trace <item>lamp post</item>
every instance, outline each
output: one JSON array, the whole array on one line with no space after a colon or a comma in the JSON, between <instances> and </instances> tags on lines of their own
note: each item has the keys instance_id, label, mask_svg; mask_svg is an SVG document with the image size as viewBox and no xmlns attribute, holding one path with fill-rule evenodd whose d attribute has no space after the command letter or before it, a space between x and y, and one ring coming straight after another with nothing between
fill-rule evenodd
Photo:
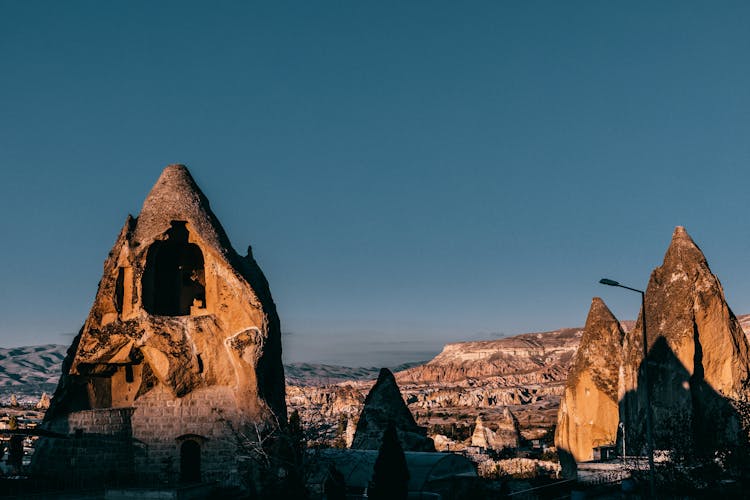
<instances>
[{"instance_id":1,"label":"lamp post","mask_svg":"<svg viewBox=\"0 0 750 500\"><path fill-rule=\"evenodd\" d=\"M641 317L642 323L643 347L643 380L645 387L646 419L647 450L649 465L649 478L650 496L656 499L655 478L654 453L654 448L652 414L650 398L650 386L648 376L648 368L647 359L648 349L646 321L645 292L641 290L622 285L617 281L605 278L602 278L599 283L605 285L623 288L629 290L639 293L641 296L642 313Z\"/></svg>"}]
</instances>

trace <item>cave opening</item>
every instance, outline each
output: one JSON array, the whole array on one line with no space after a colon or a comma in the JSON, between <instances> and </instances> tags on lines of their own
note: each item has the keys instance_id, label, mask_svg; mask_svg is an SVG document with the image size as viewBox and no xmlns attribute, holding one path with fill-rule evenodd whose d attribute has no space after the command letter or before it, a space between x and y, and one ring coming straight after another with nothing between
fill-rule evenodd
<instances>
[{"instance_id":1,"label":"cave opening","mask_svg":"<svg viewBox=\"0 0 750 500\"><path fill-rule=\"evenodd\" d=\"M118 270L118 274L116 279L115 288L115 308L118 314L121 314L123 311L124 295L124 272L126 271L121 266Z\"/></svg>"},{"instance_id":2,"label":"cave opening","mask_svg":"<svg viewBox=\"0 0 750 500\"><path fill-rule=\"evenodd\" d=\"M146 264L142 280L143 306L149 314L168 316L183 316L191 314L191 307L206 308L204 260L202 252L198 246L188 241L189 232L184 221L172 221L165 240L154 242L148 249Z\"/></svg>"}]
</instances>

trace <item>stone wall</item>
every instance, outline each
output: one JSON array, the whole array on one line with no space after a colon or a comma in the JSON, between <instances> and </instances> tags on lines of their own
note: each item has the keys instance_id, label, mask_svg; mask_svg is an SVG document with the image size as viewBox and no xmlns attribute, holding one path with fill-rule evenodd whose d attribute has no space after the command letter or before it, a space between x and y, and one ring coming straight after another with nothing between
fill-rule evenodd
<instances>
[{"instance_id":1,"label":"stone wall","mask_svg":"<svg viewBox=\"0 0 750 500\"><path fill-rule=\"evenodd\" d=\"M34 474L62 483L77 485L90 485L110 483L155 484L175 484L180 481L181 447L185 441L192 440L199 444L201 477L192 480L213 481L228 485L240 485L242 474L238 468L239 456L244 454L237 446L239 416L232 389L224 387L211 387L198 390L178 399L162 386L158 386L137 400L134 407L90 410L73 412L46 425L49 430L67 435L69 439L43 438L39 440L34 461Z\"/></svg>"},{"instance_id":2,"label":"stone wall","mask_svg":"<svg viewBox=\"0 0 750 500\"><path fill-rule=\"evenodd\" d=\"M224 387L213 387L197 390L181 398L176 398L162 386L158 386L137 400L132 422L132 433L136 442L147 443L135 457L136 469L141 478L150 482L159 481L175 482L179 480L180 464L180 445L189 438L199 443L201 450L201 480L237 484L237 450L236 441L238 436L236 406L232 390Z\"/></svg>"},{"instance_id":3,"label":"stone wall","mask_svg":"<svg viewBox=\"0 0 750 500\"><path fill-rule=\"evenodd\" d=\"M37 442L33 464L33 471L36 476L47 478L59 483L76 485L89 484L102 484L106 482L127 481L134 477L134 444L131 438L131 417L135 408L115 408L82 411L70 413L66 418L55 421L48 427L51 431L67 435L68 439L58 438L40 438Z\"/></svg>"}]
</instances>

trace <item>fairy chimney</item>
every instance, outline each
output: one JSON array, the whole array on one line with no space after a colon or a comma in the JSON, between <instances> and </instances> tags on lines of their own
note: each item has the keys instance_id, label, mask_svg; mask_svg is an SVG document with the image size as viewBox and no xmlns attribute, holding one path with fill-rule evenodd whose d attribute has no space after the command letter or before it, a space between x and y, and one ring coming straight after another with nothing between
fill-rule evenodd
<instances>
[{"instance_id":1,"label":"fairy chimney","mask_svg":"<svg viewBox=\"0 0 750 500\"><path fill-rule=\"evenodd\" d=\"M73 434L78 440L44 440L34 457L34 470L43 475L78 475L91 482L110 476L156 482L177 480L239 483L236 440L249 427L267 432L286 420L279 320L267 281L249 250L246 256L237 254L205 197L184 165L170 165L165 169L147 197L137 219L129 216L104 264L104 270L91 311L63 363L63 373L43 425L53 431ZM70 451L71 445L87 449Z\"/></svg>"},{"instance_id":2,"label":"fairy chimney","mask_svg":"<svg viewBox=\"0 0 750 500\"><path fill-rule=\"evenodd\" d=\"M560 454L561 464L566 475L572 474L575 468L574 462L590 461L594 458L593 449L598 446L614 444L617 436L619 414L618 407L618 381L624 332L619 322L600 298L595 297L592 301L581 340L567 378L566 387L560 404L555 435L555 444Z\"/></svg>"},{"instance_id":3,"label":"fairy chimney","mask_svg":"<svg viewBox=\"0 0 750 500\"><path fill-rule=\"evenodd\" d=\"M621 421L624 428L628 454L643 453L646 446L646 411L651 411L652 419L655 449L668 449L687 457L705 456L710 458L728 451L748 451L747 434L747 403L750 399L750 358L747 340L737 319L726 302L722 286L710 269L704 255L684 229L677 226L662 265L652 272L645 296L645 304L634 329L625 336L619 393ZM647 361L643 362L644 351L643 334L645 320Z\"/></svg>"},{"instance_id":4,"label":"fairy chimney","mask_svg":"<svg viewBox=\"0 0 750 500\"><path fill-rule=\"evenodd\" d=\"M381 446L384 432L391 424L396 431L402 447L405 451L420 451L435 452L433 440L427 436L427 429L418 425L405 402L392 372L386 368L381 368L378 378L365 399L350 448L354 449L377 450Z\"/></svg>"},{"instance_id":5,"label":"fairy chimney","mask_svg":"<svg viewBox=\"0 0 750 500\"><path fill-rule=\"evenodd\" d=\"M492 450L501 450L505 448L515 449L519 447L520 436L517 421L508 408L504 407L499 419L495 423L497 429L493 431L490 427L486 425L481 415L478 415L475 422L475 428L471 438L471 446L475 446Z\"/></svg>"}]
</instances>

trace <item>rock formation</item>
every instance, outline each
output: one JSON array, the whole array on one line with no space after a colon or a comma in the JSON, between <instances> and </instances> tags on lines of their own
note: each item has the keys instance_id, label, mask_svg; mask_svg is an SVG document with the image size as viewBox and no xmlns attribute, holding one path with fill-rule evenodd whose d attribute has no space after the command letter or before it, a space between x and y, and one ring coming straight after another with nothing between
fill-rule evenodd
<instances>
[{"instance_id":1,"label":"rock formation","mask_svg":"<svg viewBox=\"0 0 750 500\"><path fill-rule=\"evenodd\" d=\"M397 432L404 451L435 451L434 443L426 434L426 429L417 425L402 396L393 374L384 367L380 372L378 379L365 399L364 405L358 422L351 448L375 450L379 448L382 440L382 436L389 424L393 425Z\"/></svg>"},{"instance_id":2,"label":"rock formation","mask_svg":"<svg viewBox=\"0 0 750 500\"><path fill-rule=\"evenodd\" d=\"M618 382L624 333L618 321L600 298L593 298L581 341L569 373L558 413L558 422L555 434L555 444L561 456L561 462L565 470L572 473L575 462L588 461L593 459L593 447L614 444L616 439L619 419L618 400Z\"/></svg>"},{"instance_id":3,"label":"rock formation","mask_svg":"<svg viewBox=\"0 0 750 500\"><path fill-rule=\"evenodd\" d=\"M475 446L492 450L501 450L505 448L518 448L520 439L517 423L508 408L504 408L502 416L497 422L497 429L494 431L484 423L482 416L477 416L475 423L475 428L471 438L471 446Z\"/></svg>"},{"instance_id":4,"label":"rock formation","mask_svg":"<svg viewBox=\"0 0 750 500\"><path fill-rule=\"evenodd\" d=\"M517 382L531 384L556 380L564 381L567 373L568 366L574 355L581 336L581 330L577 328L566 328L551 332L525 334L495 340L453 343L446 345L441 353L426 364L396 373L398 381L402 384L417 380L424 383L435 382L461 382L471 379L493 377L509 377L508 382Z\"/></svg>"},{"instance_id":5,"label":"rock formation","mask_svg":"<svg viewBox=\"0 0 750 500\"><path fill-rule=\"evenodd\" d=\"M47 393L45 392L44 392L35 406L36 409L45 410L49 409L50 403L50 399Z\"/></svg>"},{"instance_id":6,"label":"rock formation","mask_svg":"<svg viewBox=\"0 0 750 500\"><path fill-rule=\"evenodd\" d=\"M354 437L356 433L356 423L352 417L348 417L346 427L344 433L344 441L347 448L351 448L354 441Z\"/></svg>"},{"instance_id":7,"label":"rock formation","mask_svg":"<svg viewBox=\"0 0 750 500\"><path fill-rule=\"evenodd\" d=\"M495 449L512 448L518 448L520 443L520 437L518 421L509 408L505 407L500 418L495 421L496 426L495 435Z\"/></svg>"},{"instance_id":8,"label":"rock formation","mask_svg":"<svg viewBox=\"0 0 750 500\"><path fill-rule=\"evenodd\" d=\"M462 443L458 443L455 441L442 434L435 434L431 436L433 440L436 451L442 452L445 451L454 451L465 448L465 445Z\"/></svg>"},{"instance_id":9,"label":"rock formation","mask_svg":"<svg viewBox=\"0 0 750 500\"><path fill-rule=\"evenodd\" d=\"M750 369L747 340L738 321L726 303L721 283L712 273L702 252L682 227L676 227L662 265L652 272L646 292L645 305L633 330L625 336L621 384L619 392L621 419L624 425L626 447L629 454L643 453L646 440L646 390L650 390L655 448L675 450L680 457L713 457L715 452L743 450L748 442L742 416L747 403L750 380ZM643 322L647 327L647 364L643 363ZM644 384L644 372L646 365L649 387Z\"/></svg>"},{"instance_id":10,"label":"rock formation","mask_svg":"<svg viewBox=\"0 0 750 500\"><path fill-rule=\"evenodd\" d=\"M475 421L475 427L471 437L471 446L489 449L494 449L494 432L485 426L481 415L478 415Z\"/></svg>"},{"instance_id":11,"label":"rock formation","mask_svg":"<svg viewBox=\"0 0 750 500\"><path fill-rule=\"evenodd\" d=\"M70 475L70 460L76 460L74 473L93 483L105 477L133 478L155 482L177 479L239 482L235 444L242 431L249 427L268 433L286 419L279 321L267 282L249 250L245 257L237 254L207 201L184 165L168 165L149 194L137 219L129 216L105 262L103 274L91 311L63 364L63 373L43 425L53 431L77 434L76 450L61 440L46 440L34 455L37 474Z\"/></svg>"}]
</instances>

